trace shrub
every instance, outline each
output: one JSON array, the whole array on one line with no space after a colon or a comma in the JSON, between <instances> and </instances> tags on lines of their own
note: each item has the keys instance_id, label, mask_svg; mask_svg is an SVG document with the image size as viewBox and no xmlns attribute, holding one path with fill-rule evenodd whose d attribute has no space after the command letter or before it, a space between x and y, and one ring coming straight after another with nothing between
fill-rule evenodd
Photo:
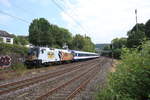
<instances>
[{"instance_id":1,"label":"shrub","mask_svg":"<svg viewBox=\"0 0 150 100\"><path fill-rule=\"evenodd\" d=\"M25 65L21 63L16 63L12 65L12 68L16 71L23 71L27 69Z\"/></svg>"},{"instance_id":2,"label":"shrub","mask_svg":"<svg viewBox=\"0 0 150 100\"><path fill-rule=\"evenodd\" d=\"M28 48L24 47L14 44L13 45L9 44L0 43L0 53L3 54L13 53L17 53L26 55L28 51Z\"/></svg>"},{"instance_id":3,"label":"shrub","mask_svg":"<svg viewBox=\"0 0 150 100\"><path fill-rule=\"evenodd\" d=\"M116 72L112 73L108 76L107 88L106 88L99 92L96 99L99 100L146 100L150 99L150 61L150 41L149 41L142 45L142 49L140 52L139 49L133 49L131 50L127 49L123 49L122 58L122 63L117 66L117 68Z\"/></svg>"}]
</instances>

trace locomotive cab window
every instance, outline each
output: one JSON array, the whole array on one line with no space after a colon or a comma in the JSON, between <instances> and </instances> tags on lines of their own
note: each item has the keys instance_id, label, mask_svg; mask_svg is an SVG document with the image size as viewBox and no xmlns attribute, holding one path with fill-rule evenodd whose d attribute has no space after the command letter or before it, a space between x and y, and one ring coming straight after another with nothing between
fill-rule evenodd
<instances>
[{"instance_id":1,"label":"locomotive cab window","mask_svg":"<svg viewBox=\"0 0 150 100\"><path fill-rule=\"evenodd\" d=\"M46 49L41 49L41 53L43 54L45 50Z\"/></svg>"},{"instance_id":2,"label":"locomotive cab window","mask_svg":"<svg viewBox=\"0 0 150 100\"><path fill-rule=\"evenodd\" d=\"M33 56L34 56L38 57L39 53L39 48L31 48L29 51L28 55Z\"/></svg>"}]
</instances>

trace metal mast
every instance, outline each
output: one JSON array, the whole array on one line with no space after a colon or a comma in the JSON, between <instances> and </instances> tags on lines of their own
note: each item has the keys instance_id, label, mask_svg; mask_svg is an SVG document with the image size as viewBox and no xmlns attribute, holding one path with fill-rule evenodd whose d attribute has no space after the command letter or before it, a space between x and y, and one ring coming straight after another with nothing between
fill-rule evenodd
<instances>
[{"instance_id":1,"label":"metal mast","mask_svg":"<svg viewBox=\"0 0 150 100\"><path fill-rule=\"evenodd\" d=\"M136 21L136 30L138 33L138 26L137 15L137 9L135 9L135 13Z\"/></svg>"}]
</instances>

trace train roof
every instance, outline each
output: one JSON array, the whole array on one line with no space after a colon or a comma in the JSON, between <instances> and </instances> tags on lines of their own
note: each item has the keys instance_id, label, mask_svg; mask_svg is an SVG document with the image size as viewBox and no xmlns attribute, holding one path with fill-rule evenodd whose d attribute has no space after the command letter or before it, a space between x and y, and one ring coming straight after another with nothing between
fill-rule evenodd
<instances>
[{"instance_id":1,"label":"train roof","mask_svg":"<svg viewBox=\"0 0 150 100\"><path fill-rule=\"evenodd\" d=\"M51 48L47 47L40 47L36 46L38 47L31 47L34 48L38 48L45 49L58 50L62 51L66 52L64 51L69 52L79 53L86 54L98 54L96 53L90 52L80 51L76 50L64 49Z\"/></svg>"},{"instance_id":2,"label":"train roof","mask_svg":"<svg viewBox=\"0 0 150 100\"><path fill-rule=\"evenodd\" d=\"M77 53L90 54L96 54L98 53L89 52L81 51L71 50L76 53Z\"/></svg>"},{"instance_id":3,"label":"train roof","mask_svg":"<svg viewBox=\"0 0 150 100\"><path fill-rule=\"evenodd\" d=\"M67 52L71 52L71 50L65 49L52 48L46 47L41 47L35 46L37 47L31 47L33 48L37 48L44 49L49 50L47 49L53 50L57 50Z\"/></svg>"}]
</instances>

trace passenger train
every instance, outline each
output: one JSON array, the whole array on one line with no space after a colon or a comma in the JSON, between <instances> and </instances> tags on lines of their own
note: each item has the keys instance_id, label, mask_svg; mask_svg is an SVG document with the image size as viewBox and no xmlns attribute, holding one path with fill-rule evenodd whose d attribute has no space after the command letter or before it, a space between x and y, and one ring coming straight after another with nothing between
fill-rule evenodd
<instances>
[{"instance_id":1,"label":"passenger train","mask_svg":"<svg viewBox=\"0 0 150 100\"><path fill-rule=\"evenodd\" d=\"M100 56L96 53L87 52L81 51L72 50L58 49L54 48L42 47L32 47L34 48L30 48L28 55L26 59L25 64L30 65L48 65L52 63L59 63L69 61L77 61L82 60L91 59L99 57Z\"/></svg>"}]
</instances>

